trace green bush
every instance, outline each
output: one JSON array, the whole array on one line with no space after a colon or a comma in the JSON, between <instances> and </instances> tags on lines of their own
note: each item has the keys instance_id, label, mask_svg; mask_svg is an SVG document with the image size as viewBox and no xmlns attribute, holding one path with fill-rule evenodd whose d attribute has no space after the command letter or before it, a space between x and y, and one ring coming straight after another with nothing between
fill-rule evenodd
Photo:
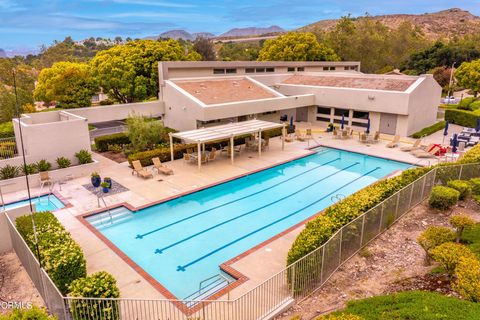
<instances>
[{"instance_id":1,"label":"green bush","mask_svg":"<svg viewBox=\"0 0 480 320\"><path fill-rule=\"evenodd\" d=\"M44 172L50 170L52 165L51 164L51 163L44 159L42 159L36 163L36 167L39 172Z\"/></svg>"},{"instance_id":2,"label":"green bush","mask_svg":"<svg viewBox=\"0 0 480 320\"><path fill-rule=\"evenodd\" d=\"M26 164L26 166L22 166L22 170L23 174L28 174L28 175L37 173L38 169L36 164L34 163L30 163L32 164Z\"/></svg>"},{"instance_id":3,"label":"green bush","mask_svg":"<svg viewBox=\"0 0 480 320\"><path fill-rule=\"evenodd\" d=\"M96 148L96 150L100 152L104 152L108 151L108 146L111 145L125 145L130 144L130 140L127 135L126 133L118 133L114 134L98 137L94 139Z\"/></svg>"},{"instance_id":4,"label":"green bush","mask_svg":"<svg viewBox=\"0 0 480 320\"><path fill-rule=\"evenodd\" d=\"M445 120L450 122L451 123L456 124L461 126L470 127L474 128L476 124L476 120L480 115L480 110L473 111L453 109L447 109L445 112Z\"/></svg>"},{"instance_id":5,"label":"green bush","mask_svg":"<svg viewBox=\"0 0 480 320\"><path fill-rule=\"evenodd\" d=\"M10 165L5 165L4 167L0 168L0 180L3 180L15 178L17 176L18 176L20 171L18 167Z\"/></svg>"},{"instance_id":6,"label":"green bush","mask_svg":"<svg viewBox=\"0 0 480 320\"><path fill-rule=\"evenodd\" d=\"M449 242L440 245L432 249L430 252L431 257L441 265L445 270L448 274L452 275L454 272L461 258L475 258L474 253L467 247L461 244Z\"/></svg>"},{"instance_id":7,"label":"green bush","mask_svg":"<svg viewBox=\"0 0 480 320\"><path fill-rule=\"evenodd\" d=\"M452 180L447 183L447 186L458 191L459 191L460 195L459 194L459 199L462 200L466 199L471 193L472 192L472 188L471 184L467 181L461 180Z\"/></svg>"},{"instance_id":8,"label":"green bush","mask_svg":"<svg viewBox=\"0 0 480 320\"><path fill-rule=\"evenodd\" d=\"M73 297L98 298L118 298L120 294L115 278L107 272L101 271L80 279L75 280L71 283L69 288L70 290L68 296ZM79 300L71 300L71 307L73 318L77 320L94 318L101 320L112 320L120 318L118 304L114 301L92 301L86 302Z\"/></svg>"},{"instance_id":9,"label":"green bush","mask_svg":"<svg viewBox=\"0 0 480 320\"><path fill-rule=\"evenodd\" d=\"M411 137L418 139L423 137L424 136L428 136L436 132L445 128L446 121L440 121L428 127L424 128L421 130L413 134L412 135Z\"/></svg>"},{"instance_id":10,"label":"green bush","mask_svg":"<svg viewBox=\"0 0 480 320\"><path fill-rule=\"evenodd\" d=\"M128 130L127 134L130 141L130 145L133 150L137 152L151 150L158 147L159 145L169 143L169 132L173 132L174 130L164 127L162 123L159 121L136 115L132 115L127 120Z\"/></svg>"},{"instance_id":11,"label":"green bush","mask_svg":"<svg viewBox=\"0 0 480 320\"><path fill-rule=\"evenodd\" d=\"M449 242L453 242L455 238L455 233L447 227L437 226L431 226L421 233L417 239L417 241L421 247L425 250L426 254L426 261L428 265L430 262L430 251L436 247L442 244Z\"/></svg>"},{"instance_id":12,"label":"green bush","mask_svg":"<svg viewBox=\"0 0 480 320\"><path fill-rule=\"evenodd\" d=\"M463 232L466 228L472 227L475 225L475 221L471 218L468 216L463 214L459 214L451 217L449 222L456 230L456 242L460 242L461 238L462 238Z\"/></svg>"},{"instance_id":13,"label":"green bush","mask_svg":"<svg viewBox=\"0 0 480 320\"><path fill-rule=\"evenodd\" d=\"M7 121L9 122L0 123L0 138L8 138L13 137L15 136L13 127L13 123L11 121Z\"/></svg>"},{"instance_id":14,"label":"green bush","mask_svg":"<svg viewBox=\"0 0 480 320\"><path fill-rule=\"evenodd\" d=\"M116 102L114 100L106 99L107 100L103 100L99 102L99 105L104 106L108 105L112 105Z\"/></svg>"},{"instance_id":15,"label":"green bush","mask_svg":"<svg viewBox=\"0 0 480 320\"><path fill-rule=\"evenodd\" d=\"M461 258L455 270L456 279L453 284L453 288L464 298L471 301L476 302L480 302L480 261L474 257L467 258Z\"/></svg>"},{"instance_id":16,"label":"green bush","mask_svg":"<svg viewBox=\"0 0 480 320\"><path fill-rule=\"evenodd\" d=\"M335 315L345 313L354 314L369 320L452 320L467 320L480 319L480 304L462 300L454 297L448 297L435 292L412 291L407 291L388 295L372 297L366 299L349 301L346 308L332 314Z\"/></svg>"},{"instance_id":17,"label":"green bush","mask_svg":"<svg viewBox=\"0 0 480 320\"><path fill-rule=\"evenodd\" d=\"M66 168L70 167L71 163L71 162L68 158L62 157L60 157L56 159L57 164L59 168Z\"/></svg>"},{"instance_id":18,"label":"green bush","mask_svg":"<svg viewBox=\"0 0 480 320\"><path fill-rule=\"evenodd\" d=\"M462 99L458 104L458 109L465 110L471 110L470 108L471 104L477 99L474 97L469 97Z\"/></svg>"},{"instance_id":19,"label":"green bush","mask_svg":"<svg viewBox=\"0 0 480 320\"><path fill-rule=\"evenodd\" d=\"M474 178L470 180L472 191L473 194L476 195L480 195L480 178Z\"/></svg>"},{"instance_id":20,"label":"green bush","mask_svg":"<svg viewBox=\"0 0 480 320\"><path fill-rule=\"evenodd\" d=\"M478 100L470 104L469 109L473 111L479 110L480 108L480 100Z\"/></svg>"},{"instance_id":21,"label":"green bush","mask_svg":"<svg viewBox=\"0 0 480 320\"><path fill-rule=\"evenodd\" d=\"M477 144L477 145L468 150L464 155L464 156L460 161L456 162L462 164L473 163L480 163L480 144Z\"/></svg>"},{"instance_id":22,"label":"green bush","mask_svg":"<svg viewBox=\"0 0 480 320\"><path fill-rule=\"evenodd\" d=\"M80 165L81 164L86 164L91 163L93 162L92 158L92 154L87 150L81 150L75 154L75 156L78 160Z\"/></svg>"},{"instance_id":23,"label":"green bush","mask_svg":"<svg viewBox=\"0 0 480 320\"><path fill-rule=\"evenodd\" d=\"M38 243L38 252L35 242L33 231L31 215L21 216L16 219L16 227L32 251L42 263L45 270L60 291L65 295L68 291L68 287L72 281L86 276L86 262L82 251L80 247L72 238L70 234L60 223L54 215L49 212L38 212L33 215L36 227Z\"/></svg>"},{"instance_id":24,"label":"green bush","mask_svg":"<svg viewBox=\"0 0 480 320\"><path fill-rule=\"evenodd\" d=\"M54 320L57 318L56 317L48 315L48 314L45 310L35 306L34 306L30 309L15 309L13 310L9 313L4 315L0 314L0 320Z\"/></svg>"},{"instance_id":25,"label":"green bush","mask_svg":"<svg viewBox=\"0 0 480 320\"><path fill-rule=\"evenodd\" d=\"M170 161L171 156L170 151L170 147L165 146L165 147L158 148L148 151L139 152L129 155L128 159L130 163L136 160L140 160L142 166L148 166L153 165L152 158L159 157L162 162ZM174 147L174 159L181 159L184 153L186 152L187 148L194 148L194 145L175 144Z\"/></svg>"},{"instance_id":26,"label":"green bush","mask_svg":"<svg viewBox=\"0 0 480 320\"><path fill-rule=\"evenodd\" d=\"M446 210L450 208L458 202L460 196L460 192L456 190L449 187L441 186L435 186L432 190L429 200L429 205L433 208L441 210Z\"/></svg>"}]
</instances>

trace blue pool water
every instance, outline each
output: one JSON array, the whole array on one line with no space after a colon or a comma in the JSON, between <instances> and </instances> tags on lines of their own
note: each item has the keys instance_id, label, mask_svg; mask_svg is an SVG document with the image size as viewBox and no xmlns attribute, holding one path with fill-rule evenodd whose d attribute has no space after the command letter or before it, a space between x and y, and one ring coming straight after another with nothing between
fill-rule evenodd
<instances>
[{"instance_id":1,"label":"blue pool water","mask_svg":"<svg viewBox=\"0 0 480 320\"><path fill-rule=\"evenodd\" d=\"M315 154L160 204L146 208L134 213L120 214L122 218L117 220L109 220L104 213L86 218L98 230L127 255L178 298L186 298L199 289L199 283L203 280L219 273L219 265L293 226L332 205L332 196L339 194L346 196L396 171L408 168L409 164L333 149L319 148Z\"/></svg>"},{"instance_id":2,"label":"blue pool water","mask_svg":"<svg viewBox=\"0 0 480 320\"><path fill-rule=\"evenodd\" d=\"M63 203L54 195L43 195L43 196L32 198L32 203L34 203L37 212L46 211L53 211L61 209L65 207ZM6 210L30 204L28 200L23 200L21 201L14 202L5 205Z\"/></svg>"}]
</instances>

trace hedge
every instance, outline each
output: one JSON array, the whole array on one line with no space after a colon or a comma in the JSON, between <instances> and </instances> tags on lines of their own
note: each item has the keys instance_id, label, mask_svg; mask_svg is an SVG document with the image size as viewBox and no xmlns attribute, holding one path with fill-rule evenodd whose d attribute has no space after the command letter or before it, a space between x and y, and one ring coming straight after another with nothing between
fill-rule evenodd
<instances>
[{"instance_id":1,"label":"hedge","mask_svg":"<svg viewBox=\"0 0 480 320\"><path fill-rule=\"evenodd\" d=\"M480 178L474 178L470 180L471 185L472 189L472 193L475 195L480 195Z\"/></svg>"},{"instance_id":2,"label":"hedge","mask_svg":"<svg viewBox=\"0 0 480 320\"><path fill-rule=\"evenodd\" d=\"M31 307L33 308L27 309L14 309L10 313L2 315L0 312L0 320L56 320L57 318L53 316L47 315L49 314L45 310L35 306Z\"/></svg>"},{"instance_id":3,"label":"hedge","mask_svg":"<svg viewBox=\"0 0 480 320\"><path fill-rule=\"evenodd\" d=\"M10 121L8 122L0 123L0 138L8 138L13 137L15 136L13 127L13 123Z\"/></svg>"},{"instance_id":4,"label":"hedge","mask_svg":"<svg viewBox=\"0 0 480 320\"><path fill-rule=\"evenodd\" d=\"M114 134L97 137L94 140L97 151L102 152L108 151L108 145L123 145L128 144L130 143L130 139L129 139L127 134L125 133L118 133Z\"/></svg>"},{"instance_id":5,"label":"hedge","mask_svg":"<svg viewBox=\"0 0 480 320\"><path fill-rule=\"evenodd\" d=\"M456 124L462 126L474 128L476 125L477 118L480 117L480 110L473 111L453 109L447 109L445 112L445 120L450 122L451 123Z\"/></svg>"},{"instance_id":6,"label":"hedge","mask_svg":"<svg viewBox=\"0 0 480 320\"><path fill-rule=\"evenodd\" d=\"M411 135L413 136L410 137L418 139L424 137L424 136L428 136L436 132L445 128L446 121L440 121L428 127L424 128L421 130Z\"/></svg>"},{"instance_id":7,"label":"hedge","mask_svg":"<svg viewBox=\"0 0 480 320\"><path fill-rule=\"evenodd\" d=\"M82 251L80 247L72 238L69 232L64 228L53 214L49 212L36 212L34 216L36 227L38 243L38 251L37 251L33 234L32 219L31 215L21 216L16 219L16 227L32 251L41 262L45 270L60 291L65 295L68 291L68 286L75 280L86 276L86 262Z\"/></svg>"},{"instance_id":8,"label":"hedge","mask_svg":"<svg viewBox=\"0 0 480 320\"><path fill-rule=\"evenodd\" d=\"M447 186L456 190L460 193L459 198L459 200L464 200L471 194L472 190L472 186L470 182L469 181L459 180L452 180L447 182Z\"/></svg>"}]
</instances>

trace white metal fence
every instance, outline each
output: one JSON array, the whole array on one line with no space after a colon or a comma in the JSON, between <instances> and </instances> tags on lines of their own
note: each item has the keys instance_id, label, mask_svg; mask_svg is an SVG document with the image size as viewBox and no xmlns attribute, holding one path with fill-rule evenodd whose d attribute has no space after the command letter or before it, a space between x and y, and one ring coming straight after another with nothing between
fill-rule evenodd
<instances>
[{"instance_id":1,"label":"white metal fence","mask_svg":"<svg viewBox=\"0 0 480 320\"><path fill-rule=\"evenodd\" d=\"M12 138L0 138L0 160L9 159L17 156L18 151L17 149L15 137L10 137Z\"/></svg>"},{"instance_id":2,"label":"white metal fence","mask_svg":"<svg viewBox=\"0 0 480 320\"><path fill-rule=\"evenodd\" d=\"M51 299L47 304L52 312L59 315L63 312L63 319L108 320L112 319L133 320L185 319L212 320L242 320L267 319L278 310L295 301L300 301L322 287L340 266L359 251L363 247L387 229L407 212L429 196L434 185L454 179L469 179L480 176L480 164L466 164L435 168L341 228L323 245L284 269L238 298L231 300L220 300L182 301L178 300L112 299L80 298L63 297L65 310L59 304L62 298L58 291L54 295L49 291L50 296L42 294ZM39 275L38 264L23 240L11 224L12 240L15 236L14 246L29 274L37 287L44 288L46 280L40 277L49 277L45 274ZM52 282L48 279L46 287L53 286ZM186 305L195 306L187 309Z\"/></svg>"}]
</instances>

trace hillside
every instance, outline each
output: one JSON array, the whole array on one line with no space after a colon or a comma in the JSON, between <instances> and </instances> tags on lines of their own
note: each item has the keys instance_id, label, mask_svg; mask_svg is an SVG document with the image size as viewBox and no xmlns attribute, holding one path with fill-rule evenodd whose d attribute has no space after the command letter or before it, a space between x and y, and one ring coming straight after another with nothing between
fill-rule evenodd
<instances>
[{"instance_id":1,"label":"hillside","mask_svg":"<svg viewBox=\"0 0 480 320\"><path fill-rule=\"evenodd\" d=\"M228 31L218 36L222 38L227 37L239 37L252 36L256 36L274 33L284 32L285 30L278 26L269 26L271 27L263 28L250 27L242 28L235 28Z\"/></svg>"},{"instance_id":2,"label":"hillside","mask_svg":"<svg viewBox=\"0 0 480 320\"><path fill-rule=\"evenodd\" d=\"M477 32L480 27L480 17L474 15L467 11L456 8L445 10L433 13L427 13L418 15L410 14L398 14L375 16L371 18L384 24L391 29L396 29L402 22L408 22L418 27L422 30L426 37L433 40L443 38L451 38L454 36L460 36ZM339 19L321 20L298 29L300 31L314 31L329 30L335 27Z\"/></svg>"}]
</instances>

